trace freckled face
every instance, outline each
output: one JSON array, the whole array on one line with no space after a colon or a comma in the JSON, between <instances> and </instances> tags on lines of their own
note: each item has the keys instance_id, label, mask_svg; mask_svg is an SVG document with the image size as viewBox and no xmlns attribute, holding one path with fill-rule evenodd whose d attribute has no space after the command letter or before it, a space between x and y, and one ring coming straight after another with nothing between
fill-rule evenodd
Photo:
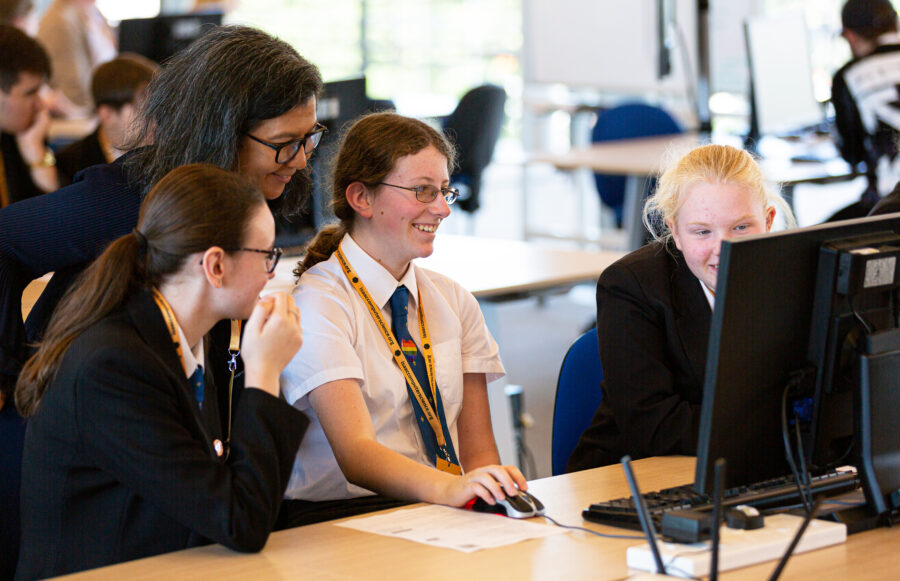
<instances>
[{"instance_id":1,"label":"freckled face","mask_svg":"<svg viewBox=\"0 0 900 581\"><path fill-rule=\"evenodd\" d=\"M242 135L238 153L238 171L258 184L265 197L270 201L280 197L293 175L306 167L308 159L302 150L289 162L282 164L276 163L276 153L273 149ZM278 145L302 138L310 133L316 127L316 98L310 99L276 118L264 120L249 132L255 137L268 143Z\"/></svg>"},{"instance_id":2,"label":"freckled face","mask_svg":"<svg viewBox=\"0 0 900 581\"><path fill-rule=\"evenodd\" d=\"M683 253L686 262L692 273L712 291L716 289L720 248L722 240L767 232L771 229L775 213L774 207L765 208L746 187L737 185L701 182L689 187L684 194L684 200L673 221L667 221L677 248Z\"/></svg>"}]
</instances>

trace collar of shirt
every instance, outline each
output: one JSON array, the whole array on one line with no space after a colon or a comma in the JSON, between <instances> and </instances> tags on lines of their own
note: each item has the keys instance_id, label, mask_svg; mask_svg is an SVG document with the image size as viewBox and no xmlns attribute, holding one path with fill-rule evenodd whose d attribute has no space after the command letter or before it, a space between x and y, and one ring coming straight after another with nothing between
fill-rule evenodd
<instances>
[{"instance_id":1,"label":"collar of shirt","mask_svg":"<svg viewBox=\"0 0 900 581\"><path fill-rule=\"evenodd\" d=\"M705 283L704 283L698 279L698 281L706 297L711 309L714 309L715 296L713 292L707 287Z\"/></svg>"},{"instance_id":2,"label":"collar of shirt","mask_svg":"<svg viewBox=\"0 0 900 581\"><path fill-rule=\"evenodd\" d=\"M341 243L341 247L347 259L365 285L368 292L377 305L384 309L396 289L400 285L404 285L408 290L414 307L416 307L418 292L415 271L415 264L411 262L409 267L399 283L390 272L367 253L353 240L350 234L346 234Z\"/></svg>"},{"instance_id":3,"label":"collar of shirt","mask_svg":"<svg viewBox=\"0 0 900 581\"><path fill-rule=\"evenodd\" d=\"M900 44L900 33L891 31L880 36L876 38L876 45L879 46L896 44Z\"/></svg>"},{"instance_id":4,"label":"collar of shirt","mask_svg":"<svg viewBox=\"0 0 900 581\"><path fill-rule=\"evenodd\" d=\"M182 329L176 318L175 322L177 329L180 343L184 348L182 349L184 370L187 378L191 377L198 366L203 367L205 362L204 357L203 341L201 338L196 347L196 351L192 350L189 345Z\"/></svg>"}]
</instances>

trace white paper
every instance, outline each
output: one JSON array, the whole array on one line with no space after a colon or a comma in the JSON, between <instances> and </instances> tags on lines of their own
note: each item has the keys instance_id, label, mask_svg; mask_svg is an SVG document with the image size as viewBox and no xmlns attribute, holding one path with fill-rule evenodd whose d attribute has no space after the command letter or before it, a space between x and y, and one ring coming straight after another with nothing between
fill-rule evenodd
<instances>
[{"instance_id":1,"label":"white paper","mask_svg":"<svg viewBox=\"0 0 900 581\"><path fill-rule=\"evenodd\" d=\"M405 539L433 546L448 548L468 553L484 549L507 545L530 539L565 533L569 531L558 527L489 514L437 505L398 510L384 514L352 519L335 525L377 534Z\"/></svg>"}]
</instances>

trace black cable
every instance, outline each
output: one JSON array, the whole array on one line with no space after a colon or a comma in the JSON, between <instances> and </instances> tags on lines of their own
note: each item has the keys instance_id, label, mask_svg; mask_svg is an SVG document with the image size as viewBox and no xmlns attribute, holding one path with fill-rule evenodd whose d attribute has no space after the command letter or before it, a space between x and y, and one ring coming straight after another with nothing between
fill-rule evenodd
<instances>
[{"instance_id":1,"label":"black cable","mask_svg":"<svg viewBox=\"0 0 900 581\"><path fill-rule=\"evenodd\" d=\"M820 507L823 501L823 497L819 496L816 500L812 508L808 513L806 517L794 536L791 542L769 579L769 581L777 581L787 562L791 556L813 517Z\"/></svg>"},{"instance_id":2,"label":"black cable","mask_svg":"<svg viewBox=\"0 0 900 581\"><path fill-rule=\"evenodd\" d=\"M789 429L787 418L787 396L794 384L792 380L785 387L782 397L781 413L782 435L786 459L791 469L802 502L807 512L812 510L805 495L796 464L794 459L792 447L790 443Z\"/></svg>"},{"instance_id":3,"label":"black cable","mask_svg":"<svg viewBox=\"0 0 900 581\"><path fill-rule=\"evenodd\" d=\"M624 535L608 534L602 533L583 527L571 525L565 525L560 523L551 517L545 514L541 516L560 528L584 531L604 538L625 539L636 539L643 540L646 538L642 535Z\"/></svg>"},{"instance_id":4,"label":"black cable","mask_svg":"<svg viewBox=\"0 0 900 581\"><path fill-rule=\"evenodd\" d=\"M811 482L812 478L806 462L799 425L799 419L796 413L794 417L795 427L795 432L798 454L800 461L800 475L803 479L802 483L802 487L805 492L805 504L810 505L813 503Z\"/></svg>"},{"instance_id":5,"label":"black cable","mask_svg":"<svg viewBox=\"0 0 900 581\"><path fill-rule=\"evenodd\" d=\"M873 329L869 324L858 311L854 303L854 298L856 297L851 296L848 301L851 310L853 314L857 319L863 326L867 335L871 335L873 333Z\"/></svg>"}]
</instances>

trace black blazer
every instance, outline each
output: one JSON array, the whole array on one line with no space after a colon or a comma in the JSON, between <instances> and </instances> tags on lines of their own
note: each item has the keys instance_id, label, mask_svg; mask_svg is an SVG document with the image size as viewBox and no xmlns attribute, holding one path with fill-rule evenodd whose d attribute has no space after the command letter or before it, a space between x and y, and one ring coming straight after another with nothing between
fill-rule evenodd
<instances>
[{"instance_id":1,"label":"black blazer","mask_svg":"<svg viewBox=\"0 0 900 581\"><path fill-rule=\"evenodd\" d=\"M581 437L566 466L571 471L616 463L625 453L637 458L661 455L695 453L711 314L711 309L698 280L688 268L681 253L672 244L667 247L657 243L651 243L621 259L603 272L597 286L598 339L603 372L603 399L589 427Z\"/></svg>"},{"instance_id":2,"label":"black blazer","mask_svg":"<svg viewBox=\"0 0 900 581\"><path fill-rule=\"evenodd\" d=\"M17 578L25 579L52 576L215 542L240 551L260 551L273 527L299 444L309 420L285 402L258 389L245 389L235 411L230 459L218 458L212 441L223 438L222 422L209 372L203 410L199 408L160 313L149 292L140 290L125 306L86 330L68 348L56 377L27 428L22 479L22 540Z\"/></svg>"},{"instance_id":3,"label":"black blazer","mask_svg":"<svg viewBox=\"0 0 900 581\"><path fill-rule=\"evenodd\" d=\"M74 177L78 172L91 166L108 163L99 139L99 126L94 132L78 141L72 143L63 148L56 157L60 188L69 185L74 182Z\"/></svg>"}]
</instances>

